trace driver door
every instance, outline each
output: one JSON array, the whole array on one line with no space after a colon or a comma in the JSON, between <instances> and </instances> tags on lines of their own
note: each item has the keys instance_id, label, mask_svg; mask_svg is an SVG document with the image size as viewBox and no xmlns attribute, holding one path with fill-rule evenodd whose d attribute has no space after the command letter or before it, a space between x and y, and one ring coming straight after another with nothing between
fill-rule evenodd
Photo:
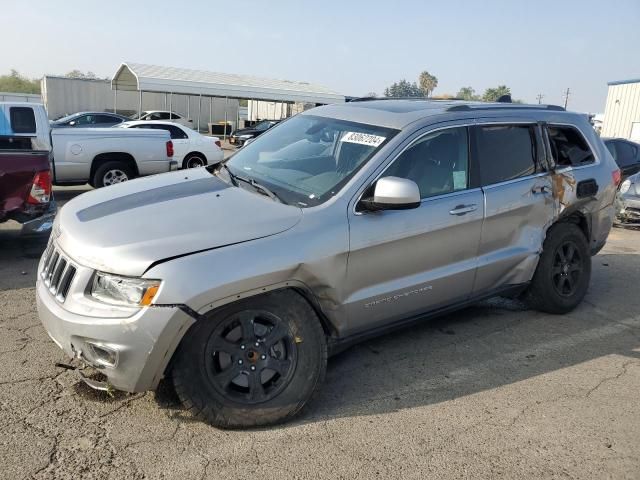
<instances>
[{"instance_id":1,"label":"driver door","mask_svg":"<svg viewBox=\"0 0 640 480\"><path fill-rule=\"evenodd\" d=\"M466 126L453 126L426 133L414 140L386 169L380 177L393 176L410 179L418 184L422 200L418 208L408 210L362 211L349 211L350 237L350 251L348 261L346 303L350 333L377 327L466 300L472 292L484 210L483 194L470 168L468 130Z\"/></svg>"}]
</instances>

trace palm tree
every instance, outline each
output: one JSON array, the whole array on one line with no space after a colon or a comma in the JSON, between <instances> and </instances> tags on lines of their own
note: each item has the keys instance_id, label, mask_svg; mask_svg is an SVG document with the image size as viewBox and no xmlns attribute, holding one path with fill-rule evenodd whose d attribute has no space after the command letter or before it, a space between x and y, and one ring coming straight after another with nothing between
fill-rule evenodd
<instances>
[{"instance_id":1,"label":"palm tree","mask_svg":"<svg viewBox=\"0 0 640 480\"><path fill-rule=\"evenodd\" d=\"M434 90L438 85L438 79L427 71L423 71L419 76L419 85L420 89L427 98L432 94Z\"/></svg>"}]
</instances>

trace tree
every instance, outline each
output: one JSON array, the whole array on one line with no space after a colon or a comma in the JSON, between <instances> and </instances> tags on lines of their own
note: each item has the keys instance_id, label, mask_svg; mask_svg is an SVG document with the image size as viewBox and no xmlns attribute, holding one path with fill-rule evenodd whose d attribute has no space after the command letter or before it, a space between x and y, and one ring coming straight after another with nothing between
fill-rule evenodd
<instances>
[{"instance_id":1,"label":"tree","mask_svg":"<svg viewBox=\"0 0 640 480\"><path fill-rule=\"evenodd\" d=\"M404 79L403 79L398 82L395 82L390 86L385 89L384 94L387 97L423 97L425 96L422 90L418 86L415 82L411 83Z\"/></svg>"},{"instance_id":2,"label":"tree","mask_svg":"<svg viewBox=\"0 0 640 480\"><path fill-rule=\"evenodd\" d=\"M456 98L465 100L470 101L479 100L480 98L472 87L468 86L469 87L461 87L457 94L456 93Z\"/></svg>"},{"instance_id":3,"label":"tree","mask_svg":"<svg viewBox=\"0 0 640 480\"><path fill-rule=\"evenodd\" d=\"M0 75L0 92L17 93L27 93L40 94L40 82L36 79L29 79L21 75L16 70L12 69L9 75Z\"/></svg>"},{"instance_id":4,"label":"tree","mask_svg":"<svg viewBox=\"0 0 640 480\"><path fill-rule=\"evenodd\" d=\"M434 90L438 85L438 79L427 71L424 71L420 73L418 81L420 90L423 92L423 96L428 97L432 94Z\"/></svg>"},{"instance_id":5,"label":"tree","mask_svg":"<svg viewBox=\"0 0 640 480\"><path fill-rule=\"evenodd\" d=\"M377 96L378 96L376 92L369 92L364 96L367 98L377 98Z\"/></svg>"},{"instance_id":6,"label":"tree","mask_svg":"<svg viewBox=\"0 0 640 480\"><path fill-rule=\"evenodd\" d=\"M90 71L88 71L85 73L79 70L75 69L65 74L65 77L69 78L80 79L97 79L97 78L96 74Z\"/></svg>"},{"instance_id":7,"label":"tree","mask_svg":"<svg viewBox=\"0 0 640 480\"><path fill-rule=\"evenodd\" d=\"M506 95L511 95L510 88L504 85L501 85L495 88L487 88L482 96L482 100L486 102L494 102L498 100L501 96Z\"/></svg>"}]
</instances>

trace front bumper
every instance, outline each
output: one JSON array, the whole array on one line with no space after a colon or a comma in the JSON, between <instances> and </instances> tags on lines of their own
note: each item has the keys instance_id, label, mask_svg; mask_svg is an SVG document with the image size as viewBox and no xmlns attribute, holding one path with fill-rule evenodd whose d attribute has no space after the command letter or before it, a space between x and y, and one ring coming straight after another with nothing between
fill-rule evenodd
<instances>
[{"instance_id":1,"label":"front bumper","mask_svg":"<svg viewBox=\"0 0 640 480\"><path fill-rule=\"evenodd\" d=\"M133 316L126 318L98 318L75 314L64 309L62 304L49 292L42 279L38 276L36 291L37 308L40 319L45 329L53 340L69 357L78 358L97 369L107 377L109 386L119 390L130 392L137 392L155 389L162 377L170 359L184 334L194 320L176 306L142 308ZM110 351L115 359L114 365L105 365L99 352Z\"/></svg>"}]
</instances>

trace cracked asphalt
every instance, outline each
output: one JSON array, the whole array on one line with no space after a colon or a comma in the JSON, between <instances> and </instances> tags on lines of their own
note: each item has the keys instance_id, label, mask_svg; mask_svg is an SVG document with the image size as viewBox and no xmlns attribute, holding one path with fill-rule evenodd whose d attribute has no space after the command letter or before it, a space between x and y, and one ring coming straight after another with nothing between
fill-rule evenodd
<instances>
[{"instance_id":1,"label":"cracked asphalt","mask_svg":"<svg viewBox=\"0 0 640 480\"><path fill-rule=\"evenodd\" d=\"M331 359L326 380L319 395L296 421L282 426L248 431L221 431L193 419L178 404L170 388L163 384L158 392L132 395L118 393L112 398L86 388L71 372L54 367L64 357L39 324L34 301L35 269L44 241L19 239L15 223L0 226L0 478L158 479L163 478L416 478L513 478L640 479L640 280L640 231L614 229L604 250L594 260L591 287L585 302L568 316L553 316L530 311L514 301L496 300L359 345ZM58 193L63 200L82 190L70 188Z\"/></svg>"}]
</instances>

